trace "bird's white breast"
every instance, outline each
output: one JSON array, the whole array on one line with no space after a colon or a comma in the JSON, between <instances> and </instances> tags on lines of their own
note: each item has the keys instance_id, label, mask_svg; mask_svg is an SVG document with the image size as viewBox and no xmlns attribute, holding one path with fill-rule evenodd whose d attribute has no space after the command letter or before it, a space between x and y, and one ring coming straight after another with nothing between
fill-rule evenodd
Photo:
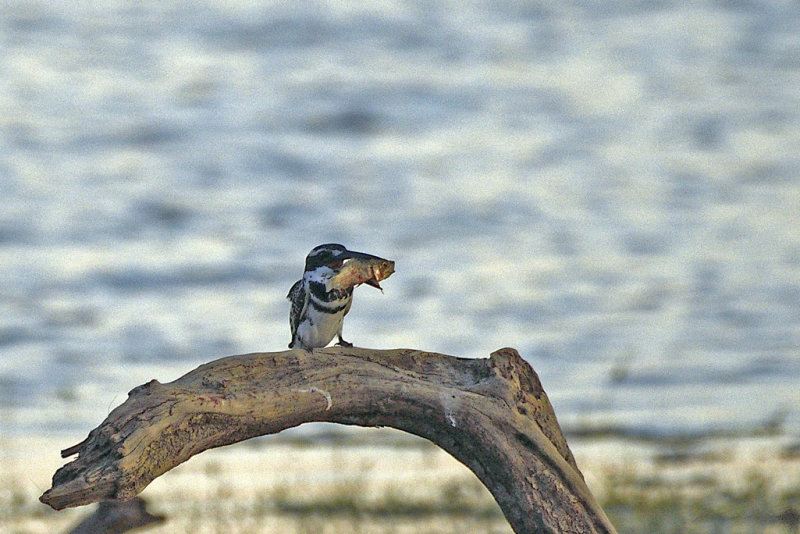
<instances>
[{"instance_id":1,"label":"bird's white breast","mask_svg":"<svg viewBox=\"0 0 800 534\"><path fill-rule=\"evenodd\" d=\"M328 302L321 302L312 294L309 286L311 282L325 283L327 288L328 276L321 276L319 272L305 274L305 291L309 293L307 307L304 319L298 326L297 335L302 345L307 348L326 347L341 330L343 321L347 310L346 305L351 297L342 298ZM335 313L328 313L315 308L315 302L318 306L333 309L341 308Z\"/></svg>"},{"instance_id":2,"label":"bird's white breast","mask_svg":"<svg viewBox=\"0 0 800 534\"><path fill-rule=\"evenodd\" d=\"M301 340L302 346L310 348L322 347L327 346L341 328L344 317L344 310L334 314L320 312L309 302L309 308L307 312L305 320L298 325L297 334Z\"/></svg>"}]
</instances>

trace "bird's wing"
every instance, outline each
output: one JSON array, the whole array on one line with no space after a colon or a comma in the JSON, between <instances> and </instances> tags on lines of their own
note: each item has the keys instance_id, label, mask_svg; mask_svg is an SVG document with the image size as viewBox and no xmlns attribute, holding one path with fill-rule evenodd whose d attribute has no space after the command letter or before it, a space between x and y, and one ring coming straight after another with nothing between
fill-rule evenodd
<instances>
[{"instance_id":1,"label":"bird's wing","mask_svg":"<svg viewBox=\"0 0 800 534\"><path fill-rule=\"evenodd\" d=\"M298 326L306 312L308 305L309 295L304 286L304 279L299 279L291 288L287 296L291 303L290 318L290 325L293 343Z\"/></svg>"}]
</instances>

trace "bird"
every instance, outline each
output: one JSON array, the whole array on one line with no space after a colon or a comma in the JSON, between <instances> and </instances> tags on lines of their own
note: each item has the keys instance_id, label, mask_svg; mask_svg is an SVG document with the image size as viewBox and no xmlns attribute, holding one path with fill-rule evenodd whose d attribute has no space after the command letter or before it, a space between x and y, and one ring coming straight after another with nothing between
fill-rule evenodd
<instances>
[{"instance_id":1,"label":"bird","mask_svg":"<svg viewBox=\"0 0 800 534\"><path fill-rule=\"evenodd\" d=\"M336 335L338 346L353 347L351 343L342 338L343 320L351 308L353 295L353 287L341 288L332 287L331 280L349 259L379 259L374 256L349 250L341 244L329 243L314 247L306 257L304 273L302 278L293 284L286 298L291 302L290 315L289 319L292 337L289 348L300 348L308 350L327 346Z\"/></svg>"}]
</instances>

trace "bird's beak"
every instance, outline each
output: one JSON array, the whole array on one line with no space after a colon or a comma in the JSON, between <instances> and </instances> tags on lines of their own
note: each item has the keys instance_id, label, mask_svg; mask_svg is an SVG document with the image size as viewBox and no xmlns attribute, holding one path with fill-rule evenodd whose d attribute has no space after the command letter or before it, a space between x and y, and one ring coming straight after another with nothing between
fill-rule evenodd
<instances>
[{"instance_id":1,"label":"bird's beak","mask_svg":"<svg viewBox=\"0 0 800 534\"><path fill-rule=\"evenodd\" d=\"M349 259L368 260L366 261L373 260L381 260L382 258L372 255L360 252L352 251L348 250L339 258L345 259Z\"/></svg>"}]
</instances>

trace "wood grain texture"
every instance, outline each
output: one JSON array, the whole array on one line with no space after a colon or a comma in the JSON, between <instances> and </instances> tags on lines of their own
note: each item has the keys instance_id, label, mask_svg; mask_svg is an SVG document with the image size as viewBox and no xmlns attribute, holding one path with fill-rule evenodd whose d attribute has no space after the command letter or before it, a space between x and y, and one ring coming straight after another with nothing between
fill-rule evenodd
<instances>
[{"instance_id":1,"label":"wood grain texture","mask_svg":"<svg viewBox=\"0 0 800 534\"><path fill-rule=\"evenodd\" d=\"M64 457L77 453L79 457L56 471L52 485L39 499L57 510L107 499L130 499L140 493L152 480L200 452L310 422L331 422L368 427L389 426L423 437L443 448L473 471L495 497L515 533L611 533L615 531L585 483L535 371L511 348L497 350L487 359L468 359L410 349L378 350L336 347L309 351L299 350L231 356L205 364L170 383L162 384L154 380L131 391L127 400L82 442L61 452Z\"/></svg>"}]
</instances>

